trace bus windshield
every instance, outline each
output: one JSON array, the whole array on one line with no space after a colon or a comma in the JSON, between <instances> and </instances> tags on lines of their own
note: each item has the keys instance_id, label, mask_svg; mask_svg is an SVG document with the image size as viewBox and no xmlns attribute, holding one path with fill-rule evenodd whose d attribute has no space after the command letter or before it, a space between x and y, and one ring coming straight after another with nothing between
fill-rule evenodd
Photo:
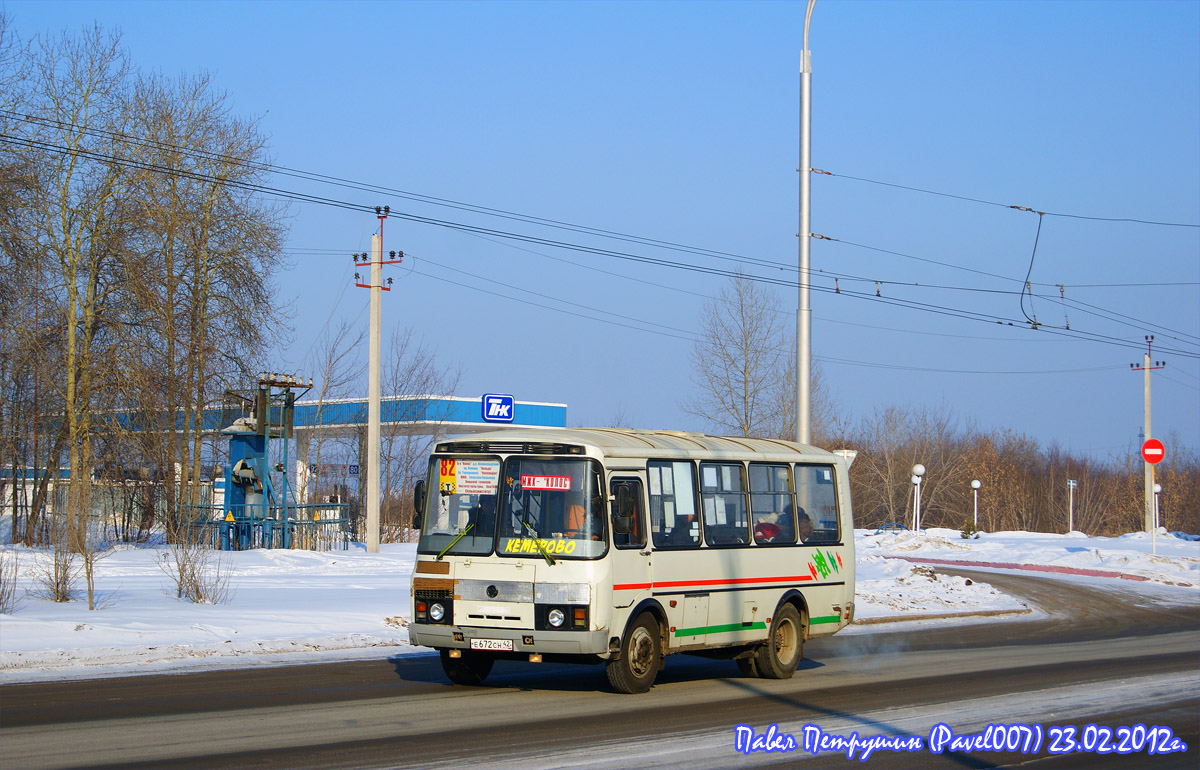
<instances>
[{"instance_id":1,"label":"bus windshield","mask_svg":"<svg viewBox=\"0 0 1200 770\"><path fill-rule=\"evenodd\" d=\"M599 465L593 461L578 459L536 459L511 456L506 462L499 509L497 553L506 556L528 556L560 558L597 558L607 551L605 506Z\"/></svg>"},{"instance_id":2,"label":"bus windshield","mask_svg":"<svg viewBox=\"0 0 1200 770\"><path fill-rule=\"evenodd\" d=\"M501 462L498 457L478 458L458 458L434 457L431 462L429 488L434 491L428 495L418 553L485 555L492 551L495 529L495 514L500 474Z\"/></svg>"}]
</instances>

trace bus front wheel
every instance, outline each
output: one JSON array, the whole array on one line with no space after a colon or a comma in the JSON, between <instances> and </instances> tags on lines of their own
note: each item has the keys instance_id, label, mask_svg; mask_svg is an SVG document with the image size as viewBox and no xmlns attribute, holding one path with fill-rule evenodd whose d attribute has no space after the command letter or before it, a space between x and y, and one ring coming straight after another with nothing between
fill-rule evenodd
<instances>
[{"instance_id":1,"label":"bus front wheel","mask_svg":"<svg viewBox=\"0 0 1200 770\"><path fill-rule=\"evenodd\" d=\"M442 649L440 653L441 664L445 673L450 680L456 684L462 685L477 686L482 684L489 674L494 664L494 656L487 653L465 650L461 651L461 657L455 658L450 657L449 650Z\"/></svg>"},{"instance_id":2,"label":"bus front wheel","mask_svg":"<svg viewBox=\"0 0 1200 770\"><path fill-rule=\"evenodd\" d=\"M758 648L754 660L759 677L771 679L788 679L793 675L802 656L803 637L800 615L792 604L785 604L778 609L772 623L766 644Z\"/></svg>"},{"instance_id":3,"label":"bus front wheel","mask_svg":"<svg viewBox=\"0 0 1200 770\"><path fill-rule=\"evenodd\" d=\"M645 692L650 689L661 665L661 646L659 625L650 613L642 613L630 628L622 643L619 659L606 662L606 672L610 685L619 692L632 694Z\"/></svg>"}]
</instances>

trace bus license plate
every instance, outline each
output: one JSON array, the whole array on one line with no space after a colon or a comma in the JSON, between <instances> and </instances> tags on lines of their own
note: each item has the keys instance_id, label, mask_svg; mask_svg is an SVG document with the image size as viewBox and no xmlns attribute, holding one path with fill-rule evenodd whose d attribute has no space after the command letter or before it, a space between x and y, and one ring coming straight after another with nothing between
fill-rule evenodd
<instances>
[{"instance_id":1,"label":"bus license plate","mask_svg":"<svg viewBox=\"0 0 1200 770\"><path fill-rule=\"evenodd\" d=\"M470 643L471 649L478 650L501 651L513 651L513 641L506 639L471 638Z\"/></svg>"}]
</instances>

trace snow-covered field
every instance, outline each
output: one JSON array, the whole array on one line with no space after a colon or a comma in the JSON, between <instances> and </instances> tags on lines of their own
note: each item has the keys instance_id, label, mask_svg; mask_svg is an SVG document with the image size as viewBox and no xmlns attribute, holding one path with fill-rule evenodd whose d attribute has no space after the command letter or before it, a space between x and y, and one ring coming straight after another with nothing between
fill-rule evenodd
<instances>
[{"instance_id":1,"label":"snow-covered field","mask_svg":"<svg viewBox=\"0 0 1200 770\"><path fill-rule=\"evenodd\" d=\"M176 598L170 578L158 564L164 549L119 547L96 564L99 609L89 612L85 595L65 604L39 597L38 579L54 556L48 552L1 545L6 564L18 560L18 601L14 613L0 616L0 682L296 663L425 653L407 643L408 583L415 557L414 545L384 545L378 554L367 554L359 544L348 551L327 552L264 550L220 554L221 566L229 572L230 600L219 605L193 604ZM850 631L869 634L878 622L942 615L963 623L972 614L1036 610L982 582L938 574L912 559L1029 566L1040 574L1083 575L1072 579L1114 581L1126 574L1125 590L1152 592L1158 601L1200 604L1200 543L1160 535L1155 557L1149 536L1139 533L1110 538L1018 532L983 534L979 539L963 540L957 530L932 529L921 533L857 531L857 618L866 622Z\"/></svg>"}]
</instances>

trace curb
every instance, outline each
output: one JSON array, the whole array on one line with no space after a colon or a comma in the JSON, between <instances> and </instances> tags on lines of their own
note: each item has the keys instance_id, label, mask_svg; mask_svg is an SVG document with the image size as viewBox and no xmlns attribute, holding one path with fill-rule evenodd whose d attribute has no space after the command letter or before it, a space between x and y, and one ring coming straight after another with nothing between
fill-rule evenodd
<instances>
[{"instance_id":1,"label":"curb","mask_svg":"<svg viewBox=\"0 0 1200 770\"><path fill-rule=\"evenodd\" d=\"M1155 582L1167 585L1186 587L1195 587L1190 584L1170 581L1156 581L1149 577L1113 571L1048 565L967 561L886 555L882 558L903 560L913 563L951 566L995 568L1097 577L1112 578L1142 582Z\"/></svg>"},{"instance_id":2,"label":"curb","mask_svg":"<svg viewBox=\"0 0 1200 770\"><path fill-rule=\"evenodd\" d=\"M1027 608L1022 609L971 611L939 614L931 613L907 616L885 616L855 619L851 625L870 625L897 622L946 619L973 617L990 617L1021 614L1031 614L1034 610Z\"/></svg>"}]
</instances>

